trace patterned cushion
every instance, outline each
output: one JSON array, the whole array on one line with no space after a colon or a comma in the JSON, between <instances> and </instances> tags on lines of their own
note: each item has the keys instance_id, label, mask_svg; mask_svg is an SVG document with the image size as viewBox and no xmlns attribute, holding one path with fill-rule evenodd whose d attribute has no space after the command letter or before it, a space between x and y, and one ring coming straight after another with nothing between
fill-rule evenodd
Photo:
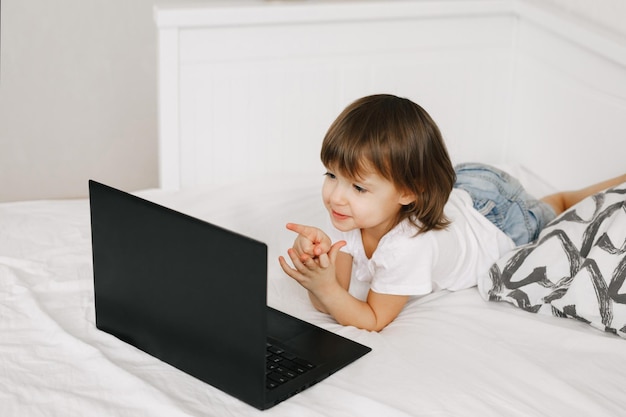
<instances>
[{"instance_id":1,"label":"patterned cushion","mask_svg":"<svg viewBox=\"0 0 626 417\"><path fill-rule=\"evenodd\" d=\"M483 298L493 301L507 301L525 310L579 319L601 329L626 337L626 286L623 287L626 276L626 183L584 199L550 223L540 234L536 241L519 247L496 262L486 274L478 278L478 288Z\"/></svg>"}]
</instances>

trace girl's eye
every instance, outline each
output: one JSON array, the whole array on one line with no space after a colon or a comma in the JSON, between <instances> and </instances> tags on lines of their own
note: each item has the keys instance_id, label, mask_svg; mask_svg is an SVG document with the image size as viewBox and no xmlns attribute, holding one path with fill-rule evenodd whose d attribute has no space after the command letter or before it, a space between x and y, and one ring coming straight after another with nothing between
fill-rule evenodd
<instances>
[{"instance_id":1,"label":"girl's eye","mask_svg":"<svg viewBox=\"0 0 626 417\"><path fill-rule=\"evenodd\" d=\"M337 178L336 177L333 173L327 172L323 175L326 176L328 178L333 179Z\"/></svg>"},{"instance_id":2,"label":"girl's eye","mask_svg":"<svg viewBox=\"0 0 626 417\"><path fill-rule=\"evenodd\" d=\"M365 193L367 190L364 188L358 185L354 184L353 186L355 190L359 193Z\"/></svg>"}]
</instances>

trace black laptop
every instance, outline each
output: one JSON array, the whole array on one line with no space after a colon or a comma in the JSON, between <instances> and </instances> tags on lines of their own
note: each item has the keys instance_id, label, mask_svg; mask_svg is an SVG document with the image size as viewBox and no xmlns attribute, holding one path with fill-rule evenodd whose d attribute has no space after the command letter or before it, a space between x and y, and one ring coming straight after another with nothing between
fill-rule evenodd
<instances>
[{"instance_id":1,"label":"black laptop","mask_svg":"<svg viewBox=\"0 0 626 417\"><path fill-rule=\"evenodd\" d=\"M267 409L323 379L369 352L369 348L269 307L266 303L267 271L267 246L263 243L91 180L89 184L95 293L96 324L98 328L259 409Z\"/></svg>"}]
</instances>

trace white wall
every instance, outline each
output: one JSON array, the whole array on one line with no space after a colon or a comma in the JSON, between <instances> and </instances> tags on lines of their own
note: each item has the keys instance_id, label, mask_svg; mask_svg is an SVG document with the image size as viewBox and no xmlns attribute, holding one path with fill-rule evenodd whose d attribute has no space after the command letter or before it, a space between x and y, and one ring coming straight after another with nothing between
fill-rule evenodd
<instances>
[{"instance_id":1,"label":"white wall","mask_svg":"<svg viewBox=\"0 0 626 417\"><path fill-rule=\"evenodd\" d=\"M626 39L614 31L575 18L576 24L572 25L572 19L557 19L545 9L530 7L536 1L527 1L522 14L524 18L518 24L514 60L515 75L512 90L512 110L509 124L510 136L509 152L515 161L524 165L559 189L577 188L623 173L626 166L623 155L626 149L623 133L626 129ZM526 145L532 141L536 146Z\"/></svg>"},{"instance_id":2,"label":"white wall","mask_svg":"<svg viewBox=\"0 0 626 417\"><path fill-rule=\"evenodd\" d=\"M156 37L152 8L154 3L175 3L175 0L5 0L1 2L0 121L0 201L48 198L85 197L87 178L95 178L130 190L156 186L158 182L157 162ZM626 3L622 0L524 0L567 15L622 42L626 39Z\"/></svg>"},{"instance_id":3,"label":"white wall","mask_svg":"<svg viewBox=\"0 0 626 417\"><path fill-rule=\"evenodd\" d=\"M593 26L607 35L616 37L622 41L626 42L626 1L622 0L523 0L523 1L537 5L549 10L565 15L583 24Z\"/></svg>"},{"instance_id":4,"label":"white wall","mask_svg":"<svg viewBox=\"0 0 626 417\"><path fill-rule=\"evenodd\" d=\"M133 189L157 186L156 36L153 20L153 0L3 0L1 5L0 120L0 201L86 196L87 178L96 178Z\"/></svg>"}]
</instances>

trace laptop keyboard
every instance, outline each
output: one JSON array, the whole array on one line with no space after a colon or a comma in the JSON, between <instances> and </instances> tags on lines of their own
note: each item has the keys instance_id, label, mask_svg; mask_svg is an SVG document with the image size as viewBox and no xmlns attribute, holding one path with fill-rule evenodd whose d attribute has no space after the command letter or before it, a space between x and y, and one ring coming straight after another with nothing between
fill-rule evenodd
<instances>
[{"instance_id":1,"label":"laptop keyboard","mask_svg":"<svg viewBox=\"0 0 626 417\"><path fill-rule=\"evenodd\" d=\"M266 360L267 364L266 377L266 385L268 389L273 389L307 372L316 367L313 364L268 342L266 345Z\"/></svg>"}]
</instances>

